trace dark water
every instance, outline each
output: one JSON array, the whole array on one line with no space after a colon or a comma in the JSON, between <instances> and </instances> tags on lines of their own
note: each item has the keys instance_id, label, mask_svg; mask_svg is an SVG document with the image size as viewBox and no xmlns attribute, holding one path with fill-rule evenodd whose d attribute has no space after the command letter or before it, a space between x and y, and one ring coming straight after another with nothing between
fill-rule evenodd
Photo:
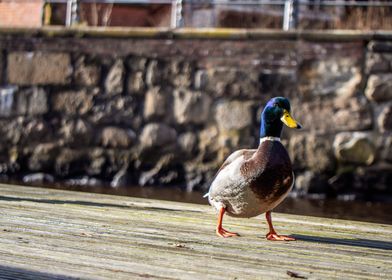
<instances>
[{"instance_id":1,"label":"dark water","mask_svg":"<svg viewBox=\"0 0 392 280\"><path fill-rule=\"evenodd\" d=\"M392 203L378 202L346 201L331 199L320 199L300 198L288 197L273 211L284 213L313 216L341 219L345 219L378 223L392 224ZM66 187L58 185L53 188L109 194L145 198L147 198L201 204L208 204L207 199L203 198L203 193L197 192L187 192L178 188L150 187L131 187L115 189L108 187L68 186Z\"/></svg>"}]
</instances>

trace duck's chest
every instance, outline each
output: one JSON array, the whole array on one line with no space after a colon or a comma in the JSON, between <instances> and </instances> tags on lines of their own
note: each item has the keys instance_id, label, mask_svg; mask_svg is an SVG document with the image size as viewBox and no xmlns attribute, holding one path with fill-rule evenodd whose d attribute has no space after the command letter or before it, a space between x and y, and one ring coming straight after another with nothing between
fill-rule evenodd
<instances>
[{"instance_id":1,"label":"duck's chest","mask_svg":"<svg viewBox=\"0 0 392 280\"><path fill-rule=\"evenodd\" d=\"M260 145L259 149L254 155L251 160L242 166L241 171L249 178L248 185L249 188L259 200L274 202L281 199L282 196L286 196L294 181L292 166L288 153L281 143L277 141L266 141Z\"/></svg>"}]
</instances>

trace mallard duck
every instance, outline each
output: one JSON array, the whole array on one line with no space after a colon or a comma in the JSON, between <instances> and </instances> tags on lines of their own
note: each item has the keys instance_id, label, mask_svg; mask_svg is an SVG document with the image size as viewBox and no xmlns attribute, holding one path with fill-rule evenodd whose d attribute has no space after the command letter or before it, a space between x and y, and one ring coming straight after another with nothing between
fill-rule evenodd
<instances>
[{"instance_id":1,"label":"mallard duck","mask_svg":"<svg viewBox=\"0 0 392 280\"><path fill-rule=\"evenodd\" d=\"M233 152L226 160L218 171L213 181L207 194L209 202L219 212L216 230L216 234L221 237L225 237L238 236L239 234L225 230L222 226L223 215L226 213L230 216L248 218L260 215L266 212L266 217L269 227L269 231L266 237L269 240L278 240L289 241L296 240L292 237L277 234L273 227L271 219L271 210L281 203L290 191L294 183L294 174L292 170L292 165L288 154L280 139L281 132L284 124L291 128L301 129L301 125L291 117L289 100L283 97L274 97L266 105L261 115L260 142L257 149L243 149Z\"/></svg>"}]
</instances>

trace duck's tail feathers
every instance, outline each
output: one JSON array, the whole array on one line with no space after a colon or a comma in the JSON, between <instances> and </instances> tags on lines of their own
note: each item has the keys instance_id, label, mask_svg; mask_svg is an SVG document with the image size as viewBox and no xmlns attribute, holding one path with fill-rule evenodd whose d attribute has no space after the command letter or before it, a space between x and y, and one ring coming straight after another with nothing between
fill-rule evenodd
<instances>
[{"instance_id":1,"label":"duck's tail feathers","mask_svg":"<svg viewBox=\"0 0 392 280\"><path fill-rule=\"evenodd\" d=\"M209 193L210 192L206 193L203 197L204 198L209 197Z\"/></svg>"}]
</instances>

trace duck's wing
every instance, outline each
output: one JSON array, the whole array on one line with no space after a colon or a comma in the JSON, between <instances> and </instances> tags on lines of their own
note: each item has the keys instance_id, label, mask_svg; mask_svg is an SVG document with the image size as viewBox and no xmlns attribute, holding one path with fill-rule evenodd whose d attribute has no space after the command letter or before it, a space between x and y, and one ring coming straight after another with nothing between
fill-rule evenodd
<instances>
[{"instance_id":1,"label":"duck's wing","mask_svg":"<svg viewBox=\"0 0 392 280\"><path fill-rule=\"evenodd\" d=\"M244 157L245 159L245 155L247 155L246 159L250 158L254 153L257 150L255 149L240 149L242 150L238 150L229 155L217 172L215 176L215 177L225 168L240 157Z\"/></svg>"},{"instance_id":2,"label":"duck's wing","mask_svg":"<svg viewBox=\"0 0 392 280\"><path fill-rule=\"evenodd\" d=\"M211 185L208 193L203 197L213 196L216 194L222 193L226 188L231 186L236 180L239 184L242 176L240 173L240 168L243 162L251 158L256 151L256 149L243 149L234 152L227 158L218 171Z\"/></svg>"}]
</instances>

